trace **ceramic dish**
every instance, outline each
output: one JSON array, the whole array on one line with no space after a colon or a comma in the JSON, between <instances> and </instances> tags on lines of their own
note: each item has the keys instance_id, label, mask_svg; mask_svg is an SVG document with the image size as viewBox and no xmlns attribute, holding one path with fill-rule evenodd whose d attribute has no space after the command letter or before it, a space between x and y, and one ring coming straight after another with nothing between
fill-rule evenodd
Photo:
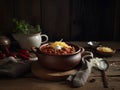
<instances>
[{"instance_id":1,"label":"ceramic dish","mask_svg":"<svg viewBox=\"0 0 120 90\"><path fill-rule=\"evenodd\" d=\"M46 68L56 70L69 70L73 68L79 64L81 60L81 55L84 51L84 48L82 47L80 47L74 44L70 44L66 43L69 45L75 48L75 52L70 54L60 54L62 55L54 54L49 54L42 51L42 48L48 45L49 44L51 43L47 43L42 45L41 44L40 48L37 48L37 50L34 50L39 59L39 63Z\"/></svg>"},{"instance_id":2,"label":"ceramic dish","mask_svg":"<svg viewBox=\"0 0 120 90\"><path fill-rule=\"evenodd\" d=\"M100 46L96 48L96 50L99 55L106 56L112 56L115 52L116 50L110 47L104 46Z\"/></svg>"}]
</instances>

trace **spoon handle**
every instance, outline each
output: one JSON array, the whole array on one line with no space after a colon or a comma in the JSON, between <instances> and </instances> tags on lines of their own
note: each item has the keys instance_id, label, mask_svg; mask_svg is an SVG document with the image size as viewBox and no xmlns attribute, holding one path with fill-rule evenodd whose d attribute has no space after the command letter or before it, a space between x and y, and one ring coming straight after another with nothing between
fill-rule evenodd
<instances>
[{"instance_id":1,"label":"spoon handle","mask_svg":"<svg viewBox=\"0 0 120 90\"><path fill-rule=\"evenodd\" d=\"M108 84L107 77L105 73L105 71L101 70L102 78L103 83L104 87L104 88L108 88Z\"/></svg>"}]
</instances>

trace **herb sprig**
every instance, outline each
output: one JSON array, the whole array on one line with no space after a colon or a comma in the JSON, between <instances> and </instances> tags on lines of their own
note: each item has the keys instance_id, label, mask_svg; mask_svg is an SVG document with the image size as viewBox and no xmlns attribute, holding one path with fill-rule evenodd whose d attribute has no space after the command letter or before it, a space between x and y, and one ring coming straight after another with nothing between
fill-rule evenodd
<instances>
[{"instance_id":1,"label":"herb sprig","mask_svg":"<svg viewBox=\"0 0 120 90\"><path fill-rule=\"evenodd\" d=\"M21 20L13 19L13 27L14 25L13 33L20 33L27 34L27 35L36 33L41 32L40 25L39 24L34 26L29 24L29 23L24 20Z\"/></svg>"}]
</instances>

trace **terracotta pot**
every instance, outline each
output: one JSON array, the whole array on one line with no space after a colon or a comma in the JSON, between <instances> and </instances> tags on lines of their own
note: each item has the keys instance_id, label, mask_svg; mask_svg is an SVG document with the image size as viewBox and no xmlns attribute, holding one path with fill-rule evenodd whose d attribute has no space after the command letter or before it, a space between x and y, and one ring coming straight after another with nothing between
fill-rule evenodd
<instances>
[{"instance_id":1,"label":"terracotta pot","mask_svg":"<svg viewBox=\"0 0 120 90\"><path fill-rule=\"evenodd\" d=\"M44 46L49 44L44 44L40 46L41 47L36 50L33 51L35 51L37 56L38 56L40 64L46 68L56 70L69 70L73 68L79 64L81 59L81 55L84 51L84 48L83 47L79 47L79 46L72 44L68 44L75 47L76 51L75 53L64 55L51 55L43 52L42 53L41 48Z\"/></svg>"}]
</instances>

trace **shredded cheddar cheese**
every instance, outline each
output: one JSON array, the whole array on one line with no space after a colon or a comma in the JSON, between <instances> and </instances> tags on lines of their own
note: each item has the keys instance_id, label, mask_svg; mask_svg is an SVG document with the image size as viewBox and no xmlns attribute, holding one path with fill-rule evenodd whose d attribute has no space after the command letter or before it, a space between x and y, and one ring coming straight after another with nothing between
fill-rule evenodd
<instances>
[{"instance_id":1,"label":"shredded cheddar cheese","mask_svg":"<svg viewBox=\"0 0 120 90\"><path fill-rule=\"evenodd\" d=\"M58 41L57 41L53 43L52 42L51 47L55 48L59 46L62 47L67 48L71 48L71 46L70 46L64 42Z\"/></svg>"},{"instance_id":2,"label":"shredded cheddar cheese","mask_svg":"<svg viewBox=\"0 0 120 90\"><path fill-rule=\"evenodd\" d=\"M98 47L97 49L98 51L107 52L113 52L113 50L111 48L107 47Z\"/></svg>"}]
</instances>

